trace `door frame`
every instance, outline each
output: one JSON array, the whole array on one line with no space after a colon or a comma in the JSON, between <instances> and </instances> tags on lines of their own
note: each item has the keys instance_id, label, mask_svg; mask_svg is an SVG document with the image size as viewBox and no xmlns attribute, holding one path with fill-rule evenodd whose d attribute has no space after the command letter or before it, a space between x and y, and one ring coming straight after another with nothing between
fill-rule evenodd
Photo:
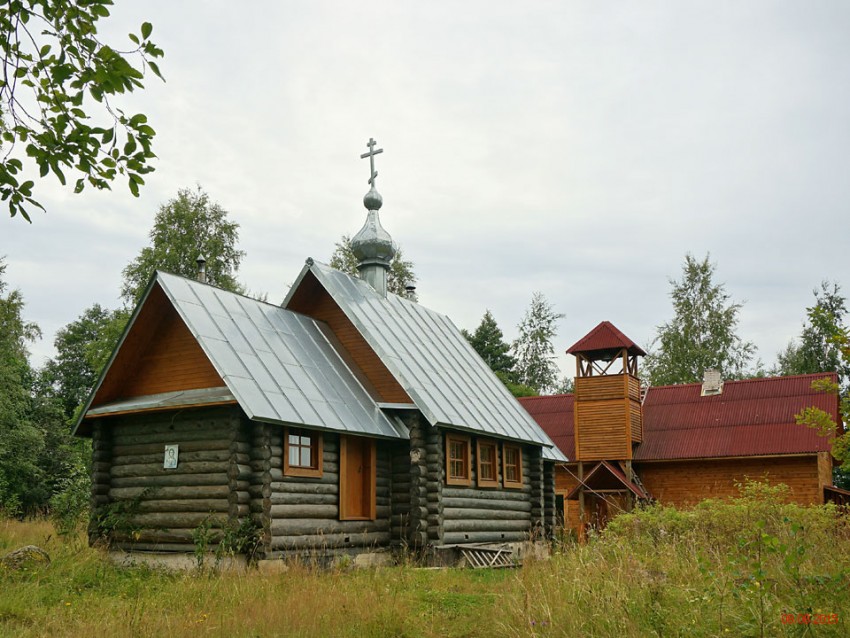
<instances>
[{"instance_id":1,"label":"door frame","mask_svg":"<svg viewBox=\"0 0 850 638\"><path fill-rule=\"evenodd\" d=\"M376 440L363 437L350 437L346 435L340 435L339 476L339 520L376 520ZM370 470L367 480L369 481L368 492L369 502L367 508L368 512L366 516L353 514L347 511L347 499L350 487L346 479L348 466L348 440L357 438L359 442L367 442L369 447L368 451Z\"/></svg>"}]
</instances>

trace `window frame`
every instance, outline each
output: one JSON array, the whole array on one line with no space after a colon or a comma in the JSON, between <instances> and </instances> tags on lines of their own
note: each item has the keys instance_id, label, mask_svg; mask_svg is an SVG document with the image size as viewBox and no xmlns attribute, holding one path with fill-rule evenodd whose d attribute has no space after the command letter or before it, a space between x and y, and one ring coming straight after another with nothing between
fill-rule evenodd
<instances>
[{"instance_id":1,"label":"window frame","mask_svg":"<svg viewBox=\"0 0 850 638\"><path fill-rule=\"evenodd\" d=\"M446 462L445 466L446 480L446 485L471 486L471 440L469 436L453 434L447 433L445 437L445 452ZM464 451L463 460L465 468L465 476L453 476L451 472L452 466L452 457L451 455L452 443L461 443L464 447Z\"/></svg>"},{"instance_id":2,"label":"window frame","mask_svg":"<svg viewBox=\"0 0 850 638\"><path fill-rule=\"evenodd\" d=\"M299 428L284 427L284 434L283 456L284 468L284 476L307 477L321 478L323 474L323 436L321 432ZM309 447L311 455L311 466L291 465L289 459L290 443L289 438L291 435L298 436L310 436L311 442Z\"/></svg>"},{"instance_id":3,"label":"window frame","mask_svg":"<svg viewBox=\"0 0 850 638\"><path fill-rule=\"evenodd\" d=\"M487 488L496 488L500 487L499 474L499 461L498 444L495 440L489 439L476 439L476 474L478 487ZM494 476L494 479L483 479L481 470L483 457L482 452L482 447L487 447L492 449L491 464Z\"/></svg>"},{"instance_id":4,"label":"window frame","mask_svg":"<svg viewBox=\"0 0 850 638\"><path fill-rule=\"evenodd\" d=\"M515 489L520 489L524 486L523 479L523 461L522 446L514 444L504 443L502 451L502 480L504 488ZM518 464L508 464L508 450L516 451L518 458ZM509 475L507 470L509 466L517 469L517 480L509 480Z\"/></svg>"}]
</instances>

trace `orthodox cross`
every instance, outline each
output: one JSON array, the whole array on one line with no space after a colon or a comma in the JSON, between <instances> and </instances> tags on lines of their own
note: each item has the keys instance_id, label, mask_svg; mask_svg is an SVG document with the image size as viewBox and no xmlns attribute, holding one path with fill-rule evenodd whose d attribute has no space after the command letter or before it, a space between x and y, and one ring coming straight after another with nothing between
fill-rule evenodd
<instances>
[{"instance_id":1,"label":"orthodox cross","mask_svg":"<svg viewBox=\"0 0 850 638\"><path fill-rule=\"evenodd\" d=\"M371 173L368 183L374 188L374 181L378 174L374 167L374 156L383 152L383 149L373 150L377 143L371 137L367 145L369 149L369 152L361 155L361 160L369 156Z\"/></svg>"}]
</instances>

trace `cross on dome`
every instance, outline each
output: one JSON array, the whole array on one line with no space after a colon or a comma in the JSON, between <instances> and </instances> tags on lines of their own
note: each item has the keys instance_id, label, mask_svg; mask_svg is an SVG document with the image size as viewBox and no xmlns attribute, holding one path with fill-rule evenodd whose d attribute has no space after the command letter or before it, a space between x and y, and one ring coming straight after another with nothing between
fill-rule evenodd
<instances>
[{"instance_id":1,"label":"cross on dome","mask_svg":"<svg viewBox=\"0 0 850 638\"><path fill-rule=\"evenodd\" d=\"M374 188L376 178L378 174L374 167L374 156L383 152L383 149L373 150L377 143L371 136L367 146L369 148L369 152L361 155L361 160L369 156L370 162L370 176L368 183Z\"/></svg>"}]
</instances>

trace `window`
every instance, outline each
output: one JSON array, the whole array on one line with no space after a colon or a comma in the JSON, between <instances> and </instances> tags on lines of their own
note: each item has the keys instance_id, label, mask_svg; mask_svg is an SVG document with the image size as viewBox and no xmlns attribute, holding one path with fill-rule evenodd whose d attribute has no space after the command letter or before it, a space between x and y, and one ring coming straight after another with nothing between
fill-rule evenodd
<instances>
[{"instance_id":1,"label":"window","mask_svg":"<svg viewBox=\"0 0 850 638\"><path fill-rule=\"evenodd\" d=\"M446 478L446 483L450 485L470 485L471 481L470 462L470 438L463 436L446 434L446 455L447 459Z\"/></svg>"},{"instance_id":2,"label":"window","mask_svg":"<svg viewBox=\"0 0 850 638\"><path fill-rule=\"evenodd\" d=\"M514 445L509 445L505 444L503 450L503 478L505 487L521 488L523 484L522 473L522 452L521 447Z\"/></svg>"},{"instance_id":3,"label":"window","mask_svg":"<svg viewBox=\"0 0 850 638\"><path fill-rule=\"evenodd\" d=\"M284 474L290 476L322 477L322 457L323 449L321 433L301 429L287 428L284 431Z\"/></svg>"},{"instance_id":4,"label":"window","mask_svg":"<svg viewBox=\"0 0 850 638\"><path fill-rule=\"evenodd\" d=\"M498 487L499 485L497 470L497 444L493 441L477 440L477 483L479 487Z\"/></svg>"}]
</instances>

